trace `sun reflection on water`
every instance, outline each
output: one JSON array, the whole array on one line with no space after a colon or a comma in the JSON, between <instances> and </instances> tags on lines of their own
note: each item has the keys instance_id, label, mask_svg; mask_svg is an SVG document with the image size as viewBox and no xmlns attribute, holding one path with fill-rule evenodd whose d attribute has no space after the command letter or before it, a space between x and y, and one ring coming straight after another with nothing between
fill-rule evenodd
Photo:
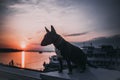
<instances>
[{"instance_id":1,"label":"sun reflection on water","mask_svg":"<svg viewBox=\"0 0 120 80\"><path fill-rule=\"evenodd\" d=\"M21 62L21 67L24 68L25 66L25 53L26 52L22 51Z\"/></svg>"}]
</instances>

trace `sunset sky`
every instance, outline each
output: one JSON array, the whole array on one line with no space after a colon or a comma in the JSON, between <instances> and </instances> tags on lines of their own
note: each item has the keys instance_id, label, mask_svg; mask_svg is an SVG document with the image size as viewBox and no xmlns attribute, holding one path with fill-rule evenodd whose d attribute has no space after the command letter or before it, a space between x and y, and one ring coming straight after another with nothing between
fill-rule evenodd
<instances>
[{"instance_id":1,"label":"sunset sky","mask_svg":"<svg viewBox=\"0 0 120 80\"><path fill-rule=\"evenodd\" d=\"M58 33L62 36L68 41L73 42L81 42L90 40L94 38L102 37L106 37L115 35L120 34L120 1L118 0L0 0L0 19L1 17L0 24L0 47L7 47L20 49L22 48L33 49L37 49L42 47L38 44L40 44L42 39L43 39L44 34L46 33L44 28L45 26L49 29L50 29L50 25L53 25Z\"/></svg>"}]
</instances>

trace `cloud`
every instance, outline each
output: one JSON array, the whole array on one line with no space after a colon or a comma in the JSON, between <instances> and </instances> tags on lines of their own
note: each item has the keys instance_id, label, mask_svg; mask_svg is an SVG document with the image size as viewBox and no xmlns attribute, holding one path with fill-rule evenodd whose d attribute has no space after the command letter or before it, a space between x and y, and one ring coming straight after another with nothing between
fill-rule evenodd
<instances>
[{"instance_id":1,"label":"cloud","mask_svg":"<svg viewBox=\"0 0 120 80\"><path fill-rule=\"evenodd\" d=\"M119 11L120 4L120 0L0 0L0 17L4 18L5 16L10 15L10 13L18 12L17 11L17 9L12 8L11 10L10 6L12 5L19 4L24 4L22 5L26 4L33 5L30 7L36 7L40 9L45 9L49 12L47 13L53 12L61 12L61 14L69 13L70 14L69 12L70 10L75 11L73 10L78 10L80 11L79 14L75 14L77 15L81 14L84 11L88 11L85 13L89 13L88 14L91 19L91 20L95 18L95 20L94 24L93 24L89 26L92 30L92 26L94 26L96 31L101 32L109 32L110 34L115 33L119 33L120 27L119 28L120 24L120 9ZM64 8L62 9L61 10L61 11L58 10L59 8ZM82 7L85 10L81 10ZM0 21L2 22L5 20ZM23 8L22 10L24 10ZM87 24L87 21L86 22Z\"/></svg>"},{"instance_id":2,"label":"cloud","mask_svg":"<svg viewBox=\"0 0 120 80\"><path fill-rule=\"evenodd\" d=\"M30 43L30 45L38 45L39 47L40 43Z\"/></svg>"},{"instance_id":3,"label":"cloud","mask_svg":"<svg viewBox=\"0 0 120 80\"><path fill-rule=\"evenodd\" d=\"M32 38L28 38L28 40L32 40Z\"/></svg>"},{"instance_id":4,"label":"cloud","mask_svg":"<svg viewBox=\"0 0 120 80\"><path fill-rule=\"evenodd\" d=\"M76 33L64 35L65 37L72 36L79 36L88 34L88 32L84 32L80 33Z\"/></svg>"},{"instance_id":5,"label":"cloud","mask_svg":"<svg viewBox=\"0 0 120 80\"><path fill-rule=\"evenodd\" d=\"M9 14L10 16L13 11L12 8L11 10L9 6L17 3L20 3L20 0L0 0L0 32L4 31L4 24L6 20L6 18Z\"/></svg>"},{"instance_id":6,"label":"cloud","mask_svg":"<svg viewBox=\"0 0 120 80\"><path fill-rule=\"evenodd\" d=\"M3 17L11 13L12 12L10 8L8 7L11 5L13 5L17 3L21 3L20 0L0 0L0 8L1 12L0 10L0 16L4 16Z\"/></svg>"},{"instance_id":7,"label":"cloud","mask_svg":"<svg viewBox=\"0 0 120 80\"><path fill-rule=\"evenodd\" d=\"M95 31L98 32L103 32L111 35L113 34L120 33L119 31L120 29L120 9L119 11L120 5L120 0L74 0L72 3L72 5L76 6L76 9L79 9L80 11L81 7L86 11L87 9L87 12L85 12L89 15L89 19L90 17L92 21L94 18L94 23L92 25L88 26L92 28L90 29L95 28ZM71 1L73 0L69 0Z\"/></svg>"}]
</instances>

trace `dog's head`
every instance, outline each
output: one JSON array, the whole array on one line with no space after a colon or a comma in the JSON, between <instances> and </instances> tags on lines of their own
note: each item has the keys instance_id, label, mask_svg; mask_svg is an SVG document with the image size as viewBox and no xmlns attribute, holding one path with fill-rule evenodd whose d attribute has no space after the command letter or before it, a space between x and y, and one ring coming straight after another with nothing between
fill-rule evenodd
<instances>
[{"instance_id":1,"label":"dog's head","mask_svg":"<svg viewBox=\"0 0 120 80\"><path fill-rule=\"evenodd\" d=\"M46 32L47 32L44 37L41 43L41 46L45 46L53 43L56 39L58 35L55 30L53 26L51 24L51 31L50 31L45 27Z\"/></svg>"}]
</instances>

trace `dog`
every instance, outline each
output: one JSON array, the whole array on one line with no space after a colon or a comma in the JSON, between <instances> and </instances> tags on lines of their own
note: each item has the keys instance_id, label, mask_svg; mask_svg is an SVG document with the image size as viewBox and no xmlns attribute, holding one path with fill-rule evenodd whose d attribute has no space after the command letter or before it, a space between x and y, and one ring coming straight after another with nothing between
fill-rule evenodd
<instances>
[{"instance_id":1,"label":"dog","mask_svg":"<svg viewBox=\"0 0 120 80\"><path fill-rule=\"evenodd\" d=\"M75 64L80 68L80 72L84 72L86 69L86 64L91 65L89 66L96 67L94 66L89 63L88 63L86 54L79 48L73 45L64 39L58 34L57 35L56 31L52 25L51 26L51 31L50 31L45 27L46 32L47 32L44 37L41 43L41 46L46 46L52 44L59 50L60 50L61 56L64 57L62 58L66 60L69 71L68 74L72 74L72 68L71 61L74 65ZM62 72L63 68L62 70L62 61L60 61L60 65L61 65L59 72Z\"/></svg>"}]
</instances>

